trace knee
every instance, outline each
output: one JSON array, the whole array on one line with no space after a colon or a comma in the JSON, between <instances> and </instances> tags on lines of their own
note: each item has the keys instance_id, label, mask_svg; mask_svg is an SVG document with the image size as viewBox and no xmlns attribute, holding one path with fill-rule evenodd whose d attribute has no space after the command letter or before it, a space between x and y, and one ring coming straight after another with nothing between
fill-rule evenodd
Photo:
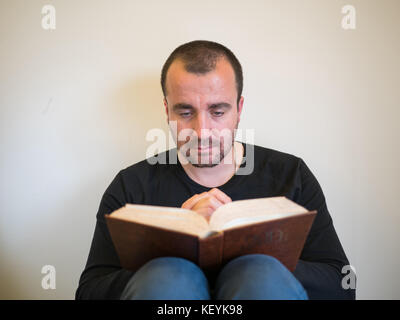
<instances>
[{"instance_id":1,"label":"knee","mask_svg":"<svg viewBox=\"0 0 400 320\"><path fill-rule=\"evenodd\" d=\"M147 271L156 272L160 272L164 274L167 274L179 277L180 276L184 276L188 274L198 273L202 273L201 268L191 261L183 258L169 256L171 257L160 257L150 260L139 269L138 272L149 272Z\"/></svg>"},{"instance_id":2,"label":"knee","mask_svg":"<svg viewBox=\"0 0 400 320\"><path fill-rule=\"evenodd\" d=\"M225 268L236 268L243 272L254 272L259 270L265 272L272 273L276 272L280 272L287 269L279 260L272 256L264 254L247 254L233 259L226 264Z\"/></svg>"},{"instance_id":3,"label":"knee","mask_svg":"<svg viewBox=\"0 0 400 320\"><path fill-rule=\"evenodd\" d=\"M279 260L272 256L265 254L246 254L248 255L243 255L236 258L230 261L251 261L252 263L255 261L259 262L266 264L274 265L281 264Z\"/></svg>"},{"instance_id":4,"label":"knee","mask_svg":"<svg viewBox=\"0 0 400 320\"><path fill-rule=\"evenodd\" d=\"M159 257L149 261L137 271L136 276L146 280L145 281L159 284L161 283L165 284L171 282L175 284L183 283L187 285L190 283L200 283L206 281L206 277L200 267L191 261L178 257Z\"/></svg>"},{"instance_id":5,"label":"knee","mask_svg":"<svg viewBox=\"0 0 400 320\"><path fill-rule=\"evenodd\" d=\"M132 277L127 284L122 295L126 299L208 299L208 282L202 270L194 263L185 259L177 257L159 257L149 261L140 268Z\"/></svg>"},{"instance_id":6,"label":"knee","mask_svg":"<svg viewBox=\"0 0 400 320\"><path fill-rule=\"evenodd\" d=\"M234 298L245 299L278 299L307 298L306 293L302 286L289 270L278 260L271 256L264 254L248 254L234 259L226 264L219 275L217 281L217 286L219 289L220 295L219 299L230 299Z\"/></svg>"}]
</instances>

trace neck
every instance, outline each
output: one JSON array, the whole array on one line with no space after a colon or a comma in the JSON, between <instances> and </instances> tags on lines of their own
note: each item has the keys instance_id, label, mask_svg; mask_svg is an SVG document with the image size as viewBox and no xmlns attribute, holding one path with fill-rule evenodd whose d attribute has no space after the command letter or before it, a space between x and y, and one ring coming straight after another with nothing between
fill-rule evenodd
<instances>
[{"instance_id":1,"label":"neck","mask_svg":"<svg viewBox=\"0 0 400 320\"><path fill-rule=\"evenodd\" d=\"M244 151L242 143L235 141L231 149L221 162L217 165L213 167L207 167L199 168L194 166L189 162L184 165L182 160L184 156L178 151L178 158L184 170L189 177L196 182L206 187L210 187L211 188L220 186L227 182L236 172L240 166L243 158L243 151Z\"/></svg>"}]
</instances>

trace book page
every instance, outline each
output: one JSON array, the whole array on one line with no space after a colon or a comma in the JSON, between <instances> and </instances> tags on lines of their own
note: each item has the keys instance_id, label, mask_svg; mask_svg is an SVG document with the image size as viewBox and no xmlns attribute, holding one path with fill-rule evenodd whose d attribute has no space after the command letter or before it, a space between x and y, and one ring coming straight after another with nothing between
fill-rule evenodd
<instances>
[{"instance_id":1,"label":"book page","mask_svg":"<svg viewBox=\"0 0 400 320\"><path fill-rule=\"evenodd\" d=\"M179 208L134 204L126 204L125 206L113 212L111 215L116 218L128 221L132 221L143 224L186 233L201 236L210 231L208 222L204 217L191 210Z\"/></svg>"},{"instance_id":2,"label":"book page","mask_svg":"<svg viewBox=\"0 0 400 320\"><path fill-rule=\"evenodd\" d=\"M235 227L258 222L278 219L294 215L308 212L307 209L284 197L269 197L267 198L253 199L234 201L226 204L218 208L211 217L210 222L210 228L217 231L224 230Z\"/></svg>"}]
</instances>

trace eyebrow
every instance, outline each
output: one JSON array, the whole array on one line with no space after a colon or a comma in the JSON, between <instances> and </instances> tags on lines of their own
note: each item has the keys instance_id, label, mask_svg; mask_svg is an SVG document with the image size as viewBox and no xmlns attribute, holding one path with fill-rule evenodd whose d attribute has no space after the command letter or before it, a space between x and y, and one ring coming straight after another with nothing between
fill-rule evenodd
<instances>
[{"instance_id":1,"label":"eyebrow","mask_svg":"<svg viewBox=\"0 0 400 320\"><path fill-rule=\"evenodd\" d=\"M220 102L216 103L212 103L208 105L208 109L213 109L222 108L229 109L232 107L231 104L224 102ZM185 103L178 103L173 105L173 111L177 112L175 111L190 109L195 109L192 105Z\"/></svg>"}]
</instances>

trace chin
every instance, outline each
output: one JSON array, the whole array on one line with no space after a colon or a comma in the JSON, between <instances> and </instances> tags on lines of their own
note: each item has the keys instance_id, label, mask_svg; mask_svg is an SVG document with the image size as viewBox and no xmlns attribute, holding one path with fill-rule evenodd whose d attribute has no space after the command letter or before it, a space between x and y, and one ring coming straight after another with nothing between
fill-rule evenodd
<instances>
[{"instance_id":1,"label":"chin","mask_svg":"<svg viewBox=\"0 0 400 320\"><path fill-rule=\"evenodd\" d=\"M222 163L222 161L224 158L224 156L221 156L219 153L216 157L214 154L214 157L210 159L208 154L208 157L204 157L205 160L201 161L202 160L199 156L196 161L195 157L190 157L192 158L188 159L189 161L192 165L193 166L197 168L209 168L217 166Z\"/></svg>"},{"instance_id":2,"label":"chin","mask_svg":"<svg viewBox=\"0 0 400 320\"><path fill-rule=\"evenodd\" d=\"M184 151L181 153L192 166L198 168L211 168L221 164L226 154L232 149L225 150L225 155L223 148L218 148L217 146L213 146L211 150L204 153L198 152L198 150L191 148L186 150L186 155Z\"/></svg>"},{"instance_id":3,"label":"chin","mask_svg":"<svg viewBox=\"0 0 400 320\"><path fill-rule=\"evenodd\" d=\"M192 166L196 167L197 168L209 168L217 166L220 163L210 164L193 164L192 162Z\"/></svg>"}]
</instances>

